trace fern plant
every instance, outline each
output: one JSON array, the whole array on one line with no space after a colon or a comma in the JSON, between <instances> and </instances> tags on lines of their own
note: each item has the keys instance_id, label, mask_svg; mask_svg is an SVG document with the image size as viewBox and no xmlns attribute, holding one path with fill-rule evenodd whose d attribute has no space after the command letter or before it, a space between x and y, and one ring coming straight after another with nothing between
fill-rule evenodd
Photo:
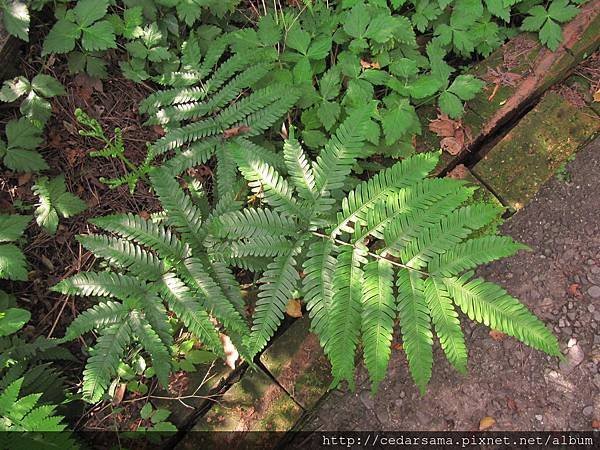
<instances>
[{"instance_id":1,"label":"fern plant","mask_svg":"<svg viewBox=\"0 0 600 450\"><path fill-rule=\"evenodd\" d=\"M51 234L55 234L59 223L59 216L67 218L77 215L87 208L85 202L75 195L66 190L64 174L49 180L46 176L38 179L32 188L33 193L39 197L39 201L34 213L37 223Z\"/></svg>"},{"instance_id":2,"label":"fern plant","mask_svg":"<svg viewBox=\"0 0 600 450\"><path fill-rule=\"evenodd\" d=\"M236 38L236 34L225 34L214 39L203 54L198 37L193 33L182 47L182 56L179 70L165 74L156 80L168 88L151 95L140 104L140 111L151 115L146 124L161 124L167 133L150 147L151 155L156 157L172 150L176 150L176 156L166 163L171 173L178 174L186 169L205 162L216 154L219 165L228 167L230 171L219 178L230 177L234 168L228 164L222 150L223 142L242 135L246 138L261 135L291 108L299 97L296 91L288 86L273 83L261 88L256 88L269 72L274 58L273 49L262 48L251 54L233 52L232 45Z\"/></svg>"},{"instance_id":3,"label":"fern plant","mask_svg":"<svg viewBox=\"0 0 600 450\"><path fill-rule=\"evenodd\" d=\"M385 375L391 351L394 322L398 319L411 374L419 389L424 392L431 376L434 333L450 363L463 373L467 366L467 351L456 307L471 319L501 331L551 355L560 355L557 341L544 324L499 286L475 277L473 270L480 264L513 254L524 247L508 237L474 234L498 218L501 211L489 204L473 203L463 206L471 197L475 189L458 180L427 178L438 162L439 153L418 154L400 162L359 184L344 197L342 192L353 166L361 154L369 111L363 107L343 122L315 160L311 161L293 136L286 141L283 150L288 177L284 177L250 149L239 145L232 146L231 155L256 196L265 204L262 208L249 208L221 216L213 226L213 232L225 240L221 250L234 257L267 256L272 259L262 276L251 333L246 342L251 356L263 349L281 322L288 300L301 283L312 325L332 366L333 388L344 380L354 387L355 352L362 342L364 360L374 391Z\"/></svg>"},{"instance_id":4,"label":"fern plant","mask_svg":"<svg viewBox=\"0 0 600 450\"><path fill-rule=\"evenodd\" d=\"M94 403L101 399L116 372L121 358L130 344L136 341L150 355L157 378L163 386L167 386L171 365L172 331L168 317L173 314L201 341L206 348L220 356L224 356L219 331L225 332L244 355L240 339L248 334L248 327L243 317L243 302L238 284L229 269L216 259L210 246L206 246L209 228L214 214L195 204L175 180L163 169L155 169L151 174L151 183L161 202L165 212L162 224L129 214L100 217L90 221L97 227L109 233L78 236L79 242L96 256L107 261L114 268L100 272L82 272L62 281L51 289L68 295L91 296L102 298L100 302L75 318L68 328L64 340L72 340L95 329L99 336L84 370L83 392L86 399ZM223 213L237 208L240 204L229 199L221 199L214 210Z\"/></svg>"},{"instance_id":5,"label":"fern plant","mask_svg":"<svg viewBox=\"0 0 600 450\"><path fill-rule=\"evenodd\" d=\"M0 279L6 279L23 281L27 281L27 264L26 259L20 248L13 243L21 237L31 219L31 216L18 215L0 214Z\"/></svg>"}]
</instances>

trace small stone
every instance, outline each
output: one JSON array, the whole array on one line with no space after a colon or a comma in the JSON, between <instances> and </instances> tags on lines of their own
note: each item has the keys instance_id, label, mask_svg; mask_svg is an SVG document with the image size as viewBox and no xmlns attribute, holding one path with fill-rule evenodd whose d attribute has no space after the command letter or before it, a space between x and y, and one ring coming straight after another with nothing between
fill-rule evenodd
<instances>
[{"instance_id":1,"label":"small stone","mask_svg":"<svg viewBox=\"0 0 600 450\"><path fill-rule=\"evenodd\" d=\"M581 348L578 344L573 345L575 346L570 347L566 355L566 360L559 362L559 367L562 372L566 374L569 373L579 365L584 359L584 354Z\"/></svg>"},{"instance_id":2,"label":"small stone","mask_svg":"<svg viewBox=\"0 0 600 450\"><path fill-rule=\"evenodd\" d=\"M594 407L591 405L587 405L589 406L584 407L582 412L584 416L588 417L592 416L592 415L594 411Z\"/></svg>"},{"instance_id":3,"label":"small stone","mask_svg":"<svg viewBox=\"0 0 600 450\"><path fill-rule=\"evenodd\" d=\"M589 288L587 292L591 297L595 299L600 298L600 286L596 286L594 285Z\"/></svg>"},{"instance_id":4,"label":"small stone","mask_svg":"<svg viewBox=\"0 0 600 450\"><path fill-rule=\"evenodd\" d=\"M566 325L565 321L562 317L560 320L559 318L559 322L558 326L561 328L564 328Z\"/></svg>"},{"instance_id":5,"label":"small stone","mask_svg":"<svg viewBox=\"0 0 600 450\"><path fill-rule=\"evenodd\" d=\"M594 315L593 317L595 321L600 322L600 311L596 311L595 313L594 311Z\"/></svg>"},{"instance_id":6,"label":"small stone","mask_svg":"<svg viewBox=\"0 0 600 450\"><path fill-rule=\"evenodd\" d=\"M401 399L405 398L406 395L404 391L401 391L399 395Z\"/></svg>"},{"instance_id":7,"label":"small stone","mask_svg":"<svg viewBox=\"0 0 600 450\"><path fill-rule=\"evenodd\" d=\"M535 415L535 419L541 422L542 422L543 418L543 415Z\"/></svg>"},{"instance_id":8,"label":"small stone","mask_svg":"<svg viewBox=\"0 0 600 450\"><path fill-rule=\"evenodd\" d=\"M574 321L575 321L576 317L576 313L572 312L568 312L570 313L567 313L567 316L569 320Z\"/></svg>"},{"instance_id":9,"label":"small stone","mask_svg":"<svg viewBox=\"0 0 600 450\"><path fill-rule=\"evenodd\" d=\"M575 338L571 338L568 342L567 347L570 348L577 344L577 340Z\"/></svg>"},{"instance_id":10,"label":"small stone","mask_svg":"<svg viewBox=\"0 0 600 450\"><path fill-rule=\"evenodd\" d=\"M595 311L595 306L590 304L587 309L588 309L589 312L592 313Z\"/></svg>"},{"instance_id":11,"label":"small stone","mask_svg":"<svg viewBox=\"0 0 600 450\"><path fill-rule=\"evenodd\" d=\"M567 305L567 308L570 309L568 310L573 309L574 305L572 301L569 301Z\"/></svg>"},{"instance_id":12,"label":"small stone","mask_svg":"<svg viewBox=\"0 0 600 450\"><path fill-rule=\"evenodd\" d=\"M568 326L563 329L563 333L568 336L571 336L573 333L572 327Z\"/></svg>"}]
</instances>

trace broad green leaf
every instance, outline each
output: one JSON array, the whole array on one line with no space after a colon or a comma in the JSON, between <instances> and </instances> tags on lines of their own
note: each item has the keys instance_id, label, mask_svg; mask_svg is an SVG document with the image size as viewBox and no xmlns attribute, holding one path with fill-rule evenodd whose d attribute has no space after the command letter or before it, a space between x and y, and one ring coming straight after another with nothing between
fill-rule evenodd
<instances>
[{"instance_id":1,"label":"broad green leaf","mask_svg":"<svg viewBox=\"0 0 600 450\"><path fill-rule=\"evenodd\" d=\"M305 55L307 53L310 43L310 37L309 33L301 29L300 26L294 26L288 33L286 39L286 45L291 48Z\"/></svg>"},{"instance_id":2,"label":"broad green leaf","mask_svg":"<svg viewBox=\"0 0 600 450\"><path fill-rule=\"evenodd\" d=\"M36 127L26 118L22 118L17 121L13 120L8 123L6 127L6 134L8 142L8 150L15 149L33 150L37 148L43 141L40 130Z\"/></svg>"},{"instance_id":3,"label":"broad green leaf","mask_svg":"<svg viewBox=\"0 0 600 450\"><path fill-rule=\"evenodd\" d=\"M10 169L15 171L28 172L38 172L49 168L41 154L33 150L8 150L4 158L4 165Z\"/></svg>"},{"instance_id":4,"label":"broad green leaf","mask_svg":"<svg viewBox=\"0 0 600 450\"><path fill-rule=\"evenodd\" d=\"M553 19L561 23L569 21L575 17L579 13L579 9L575 6L569 4L569 0L554 0L550 5L548 9L548 16Z\"/></svg>"},{"instance_id":5,"label":"broad green leaf","mask_svg":"<svg viewBox=\"0 0 600 450\"><path fill-rule=\"evenodd\" d=\"M59 54L71 52L75 47L76 41L81 35L81 30L77 24L65 19L60 19L53 27L44 41L42 53L42 57L52 53L57 53Z\"/></svg>"},{"instance_id":6,"label":"broad green leaf","mask_svg":"<svg viewBox=\"0 0 600 450\"><path fill-rule=\"evenodd\" d=\"M35 91L31 91L23 101L20 108L21 113L27 117L34 125L40 128L46 123L51 116L51 106L50 102L38 95Z\"/></svg>"},{"instance_id":7,"label":"broad green leaf","mask_svg":"<svg viewBox=\"0 0 600 450\"><path fill-rule=\"evenodd\" d=\"M32 217L23 215L11 214L0 214L0 243L14 241L20 238Z\"/></svg>"},{"instance_id":8,"label":"broad green leaf","mask_svg":"<svg viewBox=\"0 0 600 450\"><path fill-rule=\"evenodd\" d=\"M562 41L563 37L561 28L559 24L550 19L549 18L539 32L539 37L541 42L545 45L551 50L556 50Z\"/></svg>"},{"instance_id":9,"label":"broad green leaf","mask_svg":"<svg viewBox=\"0 0 600 450\"><path fill-rule=\"evenodd\" d=\"M385 137L386 145L392 145L405 135L408 131L420 126L418 117L413 106L404 98L400 103L400 104L392 108L386 108L381 114L381 118L382 126Z\"/></svg>"},{"instance_id":10,"label":"broad green leaf","mask_svg":"<svg viewBox=\"0 0 600 450\"><path fill-rule=\"evenodd\" d=\"M457 96L452 93L448 91L444 91L439 97L438 104L442 112L446 114L453 119L459 118L463 112L463 103Z\"/></svg>"},{"instance_id":11,"label":"broad green leaf","mask_svg":"<svg viewBox=\"0 0 600 450\"><path fill-rule=\"evenodd\" d=\"M358 4L352 8L347 17L343 25L344 31L354 38L359 38L364 37L365 34L370 21L370 17L368 12L364 4Z\"/></svg>"},{"instance_id":12,"label":"broad green leaf","mask_svg":"<svg viewBox=\"0 0 600 450\"><path fill-rule=\"evenodd\" d=\"M332 42L331 37L323 37L316 40L311 43L308 49L307 56L311 59L316 60L325 59L329 54L331 50Z\"/></svg>"},{"instance_id":13,"label":"broad green leaf","mask_svg":"<svg viewBox=\"0 0 600 450\"><path fill-rule=\"evenodd\" d=\"M434 94L442 87L443 83L438 78L431 75L424 75L419 77L413 82L407 86L408 90L413 98L419 99L423 98L428 97Z\"/></svg>"},{"instance_id":14,"label":"broad green leaf","mask_svg":"<svg viewBox=\"0 0 600 450\"><path fill-rule=\"evenodd\" d=\"M341 108L339 104L335 102L331 102L324 100L320 105L318 109L317 113L321 122L326 130L329 131L336 123L341 111Z\"/></svg>"},{"instance_id":15,"label":"broad green leaf","mask_svg":"<svg viewBox=\"0 0 600 450\"><path fill-rule=\"evenodd\" d=\"M27 79L22 76L20 76L13 79L5 81L0 92L0 101L7 102L12 102L16 100L30 91L31 85Z\"/></svg>"},{"instance_id":16,"label":"broad green leaf","mask_svg":"<svg viewBox=\"0 0 600 450\"><path fill-rule=\"evenodd\" d=\"M31 316L30 312L24 309L16 308L10 308L0 312L0 337L8 336L14 333L19 330L30 320Z\"/></svg>"},{"instance_id":17,"label":"broad green leaf","mask_svg":"<svg viewBox=\"0 0 600 450\"><path fill-rule=\"evenodd\" d=\"M482 90L485 85L483 81L478 79L471 75L459 75L453 82L448 89L448 91L454 94L461 99L466 101L474 98L478 92Z\"/></svg>"},{"instance_id":18,"label":"broad green leaf","mask_svg":"<svg viewBox=\"0 0 600 450\"><path fill-rule=\"evenodd\" d=\"M66 91L61 83L53 77L48 75L42 74L37 74L33 79L31 84L34 91L46 98L57 96L65 95Z\"/></svg>"},{"instance_id":19,"label":"broad green leaf","mask_svg":"<svg viewBox=\"0 0 600 450\"><path fill-rule=\"evenodd\" d=\"M111 23L107 21L100 21L89 27L83 29L82 45L85 50L92 51L105 50L111 48L116 48L116 44L114 30Z\"/></svg>"},{"instance_id":20,"label":"broad green leaf","mask_svg":"<svg viewBox=\"0 0 600 450\"><path fill-rule=\"evenodd\" d=\"M27 5L23 1L5 1L5 6L3 10L3 23L9 33L27 42L29 41L29 35L30 17Z\"/></svg>"},{"instance_id":21,"label":"broad green leaf","mask_svg":"<svg viewBox=\"0 0 600 450\"><path fill-rule=\"evenodd\" d=\"M108 0L79 0L73 11L77 22L82 28L86 28L106 15L108 8Z\"/></svg>"},{"instance_id":22,"label":"broad green leaf","mask_svg":"<svg viewBox=\"0 0 600 450\"><path fill-rule=\"evenodd\" d=\"M16 246L12 244L4 244L0 246L0 279L7 279L21 281L26 281L27 279L26 260L21 250Z\"/></svg>"}]
</instances>

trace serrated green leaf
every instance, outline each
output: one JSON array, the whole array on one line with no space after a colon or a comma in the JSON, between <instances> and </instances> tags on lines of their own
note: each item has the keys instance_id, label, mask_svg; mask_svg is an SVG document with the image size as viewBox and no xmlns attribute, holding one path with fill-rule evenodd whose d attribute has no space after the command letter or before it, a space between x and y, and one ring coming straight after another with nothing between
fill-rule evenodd
<instances>
[{"instance_id":1,"label":"serrated green leaf","mask_svg":"<svg viewBox=\"0 0 600 450\"><path fill-rule=\"evenodd\" d=\"M319 106L317 113L320 120L326 130L329 131L336 123L341 111L341 107L337 102L323 101Z\"/></svg>"},{"instance_id":2,"label":"serrated green leaf","mask_svg":"<svg viewBox=\"0 0 600 450\"><path fill-rule=\"evenodd\" d=\"M47 98L64 95L67 94L62 84L58 80L51 76L43 74L37 74L33 79L31 85L34 91L44 97Z\"/></svg>"},{"instance_id":3,"label":"serrated green leaf","mask_svg":"<svg viewBox=\"0 0 600 450\"><path fill-rule=\"evenodd\" d=\"M5 5L3 9L3 22L6 29L10 34L19 38L27 42L29 41L29 35L30 17L27 5L21 1L13 1L9 2L5 2Z\"/></svg>"},{"instance_id":4,"label":"serrated green leaf","mask_svg":"<svg viewBox=\"0 0 600 450\"><path fill-rule=\"evenodd\" d=\"M461 99L465 101L471 100L475 97L477 93L481 91L485 85L483 81L478 79L471 75L459 75L453 82L448 89L448 91L454 94Z\"/></svg>"},{"instance_id":5,"label":"serrated green leaf","mask_svg":"<svg viewBox=\"0 0 600 450\"><path fill-rule=\"evenodd\" d=\"M549 49L553 51L557 49L563 38L562 31L560 25L549 18L539 32L539 37L542 44L546 45Z\"/></svg>"},{"instance_id":6,"label":"serrated green leaf","mask_svg":"<svg viewBox=\"0 0 600 450\"><path fill-rule=\"evenodd\" d=\"M558 22L563 23L569 21L575 17L579 13L579 9L575 6L569 4L569 0L554 0L550 5L548 9L548 16Z\"/></svg>"},{"instance_id":7,"label":"serrated green leaf","mask_svg":"<svg viewBox=\"0 0 600 450\"><path fill-rule=\"evenodd\" d=\"M65 19L60 19L53 27L50 31L43 44L42 56L45 56L51 53L57 53L59 54L71 52L75 47L76 41L81 35L81 30L77 24Z\"/></svg>"},{"instance_id":8,"label":"serrated green leaf","mask_svg":"<svg viewBox=\"0 0 600 450\"><path fill-rule=\"evenodd\" d=\"M0 279L6 279L20 281L26 281L27 277L26 262L25 257L19 248L12 244L4 244L0 246Z\"/></svg>"},{"instance_id":9,"label":"serrated green leaf","mask_svg":"<svg viewBox=\"0 0 600 450\"><path fill-rule=\"evenodd\" d=\"M23 101L20 107L21 113L25 116L36 126L41 128L48 120L51 116L51 106L50 102L38 95L35 91L31 91Z\"/></svg>"},{"instance_id":10,"label":"serrated green leaf","mask_svg":"<svg viewBox=\"0 0 600 450\"><path fill-rule=\"evenodd\" d=\"M0 101L7 102L12 102L16 100L30 91L31 85L25 77L21 76L10 80L5 81L0 92Z\"/></svg>"},{"instance_id":11,"label":"serrated green leaf","mask_svg":"<svg viewBox=\"0 0 600 450\"><path fill-rule=\"evenodd\" d=\"M86 28L106 15L108 8L108 0L79 0L73 10L76 21L82 28Z\"/></svg>"},{"instance_id":12,"label":"serrated green leaf","mask_svg":"<svg viewBox=\"0 0 600 450\"><path fill-rule=\"evenodd\" d=\"M452 93L448 91L444 91L439 97L438 104L442 112L446 114L453 119L459 118L463 112L463 103L457 96Z\"/></svg>"},{"instance_id":13,"label":"serrated green leaf","mask_svg":"<svg viewBox=\"0 0 600 450\"><path fill-rule=\"evenodd\" d=\"M307 56L311 59L316 60L325 59L329 54L331 50L332 45L332 41L331 37L322 37L312 42L309 47L307 52Z\"/></svg>"},{"instance_id":14,"label":"serrated green leaf","mask_svg":"<svg viewBox=\"0 0 600 450\"><path fill-rule=\"evenodd\" d=\"M368 26L370 22L370 17L365 5L361 3L353 7L349 13L343 26L344 30L349 35L355 38L362 38L365 34Z\"/></svg>"},{"instance_id":15,"label":"serrated green leaf","mask_svg":"<svg viewBox=\"0 0 600 450\"><path fill-rule=\"evenodd\" d=\"M14 171L29 172L38 172L49 168L41 154L36 151L30 150L14 150L7 151L3 161L5 166Z\"/></svg>"},{"instance_id":16,"label":"serrated green leaf","mask_svg":"<svg viewBox=\"0 0 600 450\"><path fill-rule=\"evenodd\" d=\"M438 79L438 78L431 75L424 75L419 77L413 82L407 86L408 91L413 98L419 99L427 97L432 95L436 93L443 86L443 82Z\"/></svg>"},{"instance_id":17,"label":"serrated green leaf","mask_svg":"<svg viewBox=\"0 0 600 450\"><path fill-rule=\"evenodd\" d=\"M381 114L381 118L382 126L385 137L386 145L392 145L400 139L410 130L414 129L415 125L419 128L419 119L413 106L404 98L398 105L391 108L386 108Z\"/></svg>"},{"instance_id":18,"label":"serrated green leaf","mask_svg":"<svg viewBox=\"0 0 600 450\"><path fill-rule=\"evenodd\" d=\"M288 33L286 39L286 45L291 48L305 55L307 53L310 43L310 37L309 33L300 28L300 26L294 26Z\"/></svg>"},{"instance_id":19,"label":"serrated green leaf","mask_svg":"<svg viewBox=\"0 0 600 450\"><path fill-rule=\"evenodd\" d=\"M0 243L15 241L20 238L32 217L23 215L11 214L0 214Z\"/></svg>"},{"instance_id":20,"label":"serrated green leaf","mask_svg":"<svg viewBox=\"0 0 600 450\"><path fill-rule=\"evenodd\" d=\"M84 28L82 34L82 45L85 50L94 51L105 50L111 48L116 48L116 44L114 30L111 23L105 20L103 20L94 24L88 28Z\"/></svg>"},{"instance_id":21,"label":"serrated green leaf","mask_svg":"<svg viewBox=\"0 0 600 450\"><path fill-rule=\"evenodd\" d=\"M13 120L8 123L6 127L6 134L8 142L8 150L34 150L43 142L43 138L41 136L41 131L36 127L26 118L22 118L17 121Z\"/></svg>"},{"instance_id":22,"label":"serrated green leaf","mask_svg":"<svg viewBox=\"0 0 600 450\"><path fill-rule=\"evenodd\" d=\"M7 336L14 333L19 330L30 320L31 316L30 312L26 310L18 308L10 308L0 312L0 337Z\"/></svg>"}]
</instances>

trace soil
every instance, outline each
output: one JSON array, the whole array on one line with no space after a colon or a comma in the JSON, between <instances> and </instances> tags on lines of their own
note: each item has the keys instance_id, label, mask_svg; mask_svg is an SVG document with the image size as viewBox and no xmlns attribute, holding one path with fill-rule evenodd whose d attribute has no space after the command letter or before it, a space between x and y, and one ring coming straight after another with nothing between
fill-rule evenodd
<instances>
[{"instance_id":1,"label":"soil","mask_svg":"<svg viewBox=\"0 0 600 450\"><path fill-rule=\"evenodd\" d=\"M486 327L463 321L469 352L469 374L463 377L452 369L438 347L434 360L434 373L426 394L421 397L410 377L405 358L401 351L394 350L388 375L376 396L372 398L366 372L360 365L356 392L334 391L316 409L304 427L305 431L374 430L440 431L451 430L478 430L482 419L488 416L496 421L490 430L590 430L594 420L600 419L600 246L600 137L577 154L576 159L567 166L571 181L552 180L544 186L533 201L502 226L502 232L530 246L532 252L521 252L513 257L483 267L479 274L498 283L523 302L555 332L566 355L563 362L534 350L509 337L494 334Z\"/></svg>"}]
</instances>

